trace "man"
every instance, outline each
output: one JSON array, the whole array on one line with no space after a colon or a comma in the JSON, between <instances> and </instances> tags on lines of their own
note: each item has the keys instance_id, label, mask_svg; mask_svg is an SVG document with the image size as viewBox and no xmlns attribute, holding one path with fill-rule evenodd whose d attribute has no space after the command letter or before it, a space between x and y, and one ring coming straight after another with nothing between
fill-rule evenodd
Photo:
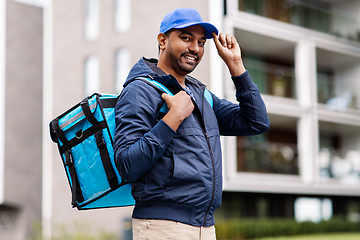
<instances>
[{"instance_id":1,"label":"man","mask_svg":"<svg viewBox=\"0 0 360 240\"><path fill-rule=\"evenodd\" d=\"M196 9L180 8L166 15L162 21L157 39L159 46L159 60L141 58L131 70L116 107L116 120L115 145L116 164L121 176L132 183L132 193L136 202L133 212L133 235L135 239L215 239L214 212L220 205L222 193L222 172L220 135L246 135L261 134L269 128L269 121L264 103L257 88L243 66L239 45L234 37L220 33L212 24L204 22ZM217 97L211 93L212 105L204 98L205 84L187 75L193 71L199 63L204 53L205 40L213 38L219 55L228 67L237 91L236 96L240 104L235 104ZM156 89L143 81L135 80L138 76L151 78L165 85L174 95L160 94ZM162 119L159 119L158 112L165 100L169 110Z\"/></svg>"}]
</instances>

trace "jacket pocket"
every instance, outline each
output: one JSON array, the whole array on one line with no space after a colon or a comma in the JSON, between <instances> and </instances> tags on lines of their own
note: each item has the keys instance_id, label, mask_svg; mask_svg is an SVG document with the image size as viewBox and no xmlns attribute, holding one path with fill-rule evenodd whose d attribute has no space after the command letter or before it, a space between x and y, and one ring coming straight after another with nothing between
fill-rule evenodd
<instances>
[{"instance_id":1,"label":"jacket pocket","mask_svg":"<svg viewBox=\"0 0 360 240\"><path fill-rule=\"evenodd\" d=\"M208 198L206 193L207 189L207 185L206 180L204 182L204 168L203 163L194 159L188 158L183 158L174 153L174 173L171 180L168 185L166 191L166 198L176 203L185 204L198 207L205 201L203 198Z\"/></svg>"},{"instance_id":2,"label":"jacket pocket","mask_svg":"<svg viewBox=\"0 0 360 240\"><path fill-rule=\"evenodd\" d=\"M150 193L159 189L165 189L173 175L174 169L174 164L173 153L170 151L166 150L164 153L158 160L155 164L146 174L147 184L146 182L147 188L147 192Z\"/></svg>"}]
</instances>

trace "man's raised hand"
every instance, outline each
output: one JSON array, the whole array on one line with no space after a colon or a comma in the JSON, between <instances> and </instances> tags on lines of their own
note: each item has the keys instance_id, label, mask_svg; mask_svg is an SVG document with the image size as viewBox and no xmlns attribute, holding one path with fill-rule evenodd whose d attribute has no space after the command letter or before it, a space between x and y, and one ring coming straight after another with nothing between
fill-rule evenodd
<instances>
[{"instance_id":1,"label":"man's raised hand","mask_svg":"<svg viewBox=\"0 0 360 240\"><path fill-rule=\"evenodd\" d=\"M245 72L245 68L242 61L241 54L241 50L239 45L235 37L228 34L221 33L217 35L213 32L213 37L215 45L219 55L223 60L228 67L230 72L231 76L238 76Z\"/></svg>"}]
</instances>

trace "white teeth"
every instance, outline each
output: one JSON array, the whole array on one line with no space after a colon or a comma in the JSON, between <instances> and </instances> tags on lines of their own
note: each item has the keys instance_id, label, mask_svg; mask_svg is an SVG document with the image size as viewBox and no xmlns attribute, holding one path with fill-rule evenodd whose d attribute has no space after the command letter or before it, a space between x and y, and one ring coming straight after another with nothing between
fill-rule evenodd
<instances>
[{"instance_id":1,"label":"white teeth","mask_svg":"<svg viewBox=\"0 0 360 240\"><path fill-rule=\"evenodd\" d=\"M184 57L190 60L195 60L195 58L194 57L186 56Z\"/></svg>"}]
</instances>

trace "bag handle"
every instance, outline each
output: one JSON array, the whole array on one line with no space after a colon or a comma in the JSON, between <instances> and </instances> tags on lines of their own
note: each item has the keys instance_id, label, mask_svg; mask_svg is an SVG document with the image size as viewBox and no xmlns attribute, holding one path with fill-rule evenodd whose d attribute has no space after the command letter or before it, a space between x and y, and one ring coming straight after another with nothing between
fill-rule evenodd
<instances>
[{"instance_id":1,"label":"bag handle","mask_svg":"<svg viewBox=\"0 0 360 240\"><path fill-rule=\"evenodd\" d=\"M95 125L99 123L100 122L96 119L91 111L89 104L89 98L93 97L92 96L96 96L96 104L99 104L99 95L96 93L89 97L84 98L80 103L80 105L85 116L88 121L93 125Z\"/></svg>"}]
</instances>

